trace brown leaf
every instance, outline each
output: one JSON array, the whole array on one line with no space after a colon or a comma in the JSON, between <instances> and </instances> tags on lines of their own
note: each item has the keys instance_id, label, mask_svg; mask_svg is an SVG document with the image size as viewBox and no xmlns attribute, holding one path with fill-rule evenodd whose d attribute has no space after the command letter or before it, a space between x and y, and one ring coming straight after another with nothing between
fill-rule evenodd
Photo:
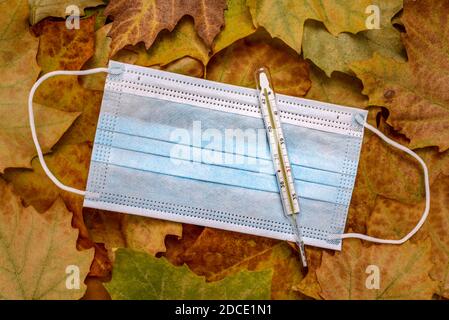
<instances>
[{"instance_id":1,"label":"brown leaf","mask_svg":"<svg viewBox=\"0 0 449 320\"><path fill-rule=\"evenodd\" d=\"M419 1L405 0L404 5L404 13L402 18L407 32L403 37L404 42L409 59L408 63L400 63L391 59L375 54L372 59L353 63L350 67L364 83L364 94L369 95L369 104L384 106L389 109L390 115L387 122L410 139L410 148L420 148L430 146L438 146L441 152L449 148L449 72L449 57L447 53L447 43L449 39L449 0L423 0Z\"/></svg>"},{"instance_id":2,"label":"brown leaf","mask_svg":"<svg viewBox=\"0 0 449 320\"><path fill-rule=\"evenodd\" d=\"M184 255L187 250L193 245L204 229L204 227L200 226L187 224L183 224L182 230L182 234L181 238L173 236L167 236L165 240L166 252L162 253L161 255L167 258L168 261L177 266L180 266L184 264Z\"/></svg>"},{"instance_id":3,"label":"brown leaf","mask_svg":"<svg viewBox=\"0 0 449 320\"><path fill-rule=\"evenodd\" d=\"M430 208L429 215L426 222L422 228L410 241L417 241L429 235L432 242L432 259L434 266L430 274L432 278L439 281L439 289L435 292L444 297L449 298L449 281L447 277L449 270L449 237L447 231L449 227L449 209L447 205L449 202L449 178L445 176L441 175L431 187ZM421 217L424 209L424 201L416 205L407 205L400 202L379 197L374 210L368 223L368 233L373 236L383 238L396 239L400 239L412 230Z\"/></svg>"},{"instance_id":4,"label":"brown leaf","mask_svg":"<svg viewBox=\"0 0 449 320\"><path fill-rule=\"evenodd\" d=\"M241 40L223 50L211 60L207 67L207 79L248 87L255 88L255 79L254 72L261 67L265 66L269 68L276 92L297 96L303 96L310 87L308 64L295 53L291 51L287 47L281 48L277 45L265 43L261 41L252 42Z\"/></svg>"},{"instance_id":5,"label":"brown leaf","mask_svg":"<svg viewBox=\"0 0 449 320\"><path fill-rule=\"evenodd\" d=\"M111 298L105 287L104 287L102 283L98 278L92 277L87 277L86 281L85 281L87 288L86 292L82 298L82 300L111 300Z\"/></svg>"},{"instance_id":6,"label":"brown leaf","mask_svg":"<svg viewBox=\"0 0 449 320\"><path fill-rule=\"evenodd\" d=\"M296 299L301 296L292 290L292 286L300 281L302 278L301 268L297 253L293 251L291 247L284 242L276 240L209 228L205 228L201 235L190 248L188 248L184 255L184 259L191 270L200 275L204 275L209 281L215 281L223 279L225 277L243 270L247 270L254 271L268 269L273 269L272 294L272 299Z\"/></svg>"},{"instance_id":7,"label":"brown leaf","mask_svg":"<svg viewBox=\"0 0 449 320\"><path fill-rule=\"evenodd\" d=\"M36 92L35 101L47 106L64 111L81 112L80 116L59 143L66 144L75 144L87 141L93 141L97 123L102 96L101 92L84 89L78 82L77 76L60 76L46 80ZM64 22L50 21L44 20L36 26L36 31L40 36L40 44L38 56L38 62L44 74L56 70L79 70L94 53L94 28L95 16L80 21L80 29L67 30Z\"/></svg>"},{"instance_id":8,"label":"brown leaf","mask_svg":"<svg viewBox=\"0 0 449 320\"><path fill-rule=\"evenodd\" d=\"M205 43L210 46L222 27L224 22L224 17L223 12L226 7L226 0L211 0L206 2L198 0L135 0L131 1L125 0L111 0L108 5L105 11L105 15L112 16L114 21L110 34L112 38L112 55L127 45L134 45L141 41L145 43L146 49L150 48L159 32L164 29L172 31L180 19L185 15L189 15L194 18L196 30Z\"/></svg>"},{"instance_id":9,"label":"brown leaf","mask_svg":"<svg viewBox=\"0 0 449 320\"><path fill-rule=\"evenodd\" d=\"M80 239L89 239L89 234L84 224L82 213L82 197L62 190L55 186L51 180L45 174L37 158L32 161L33 171L16 169L12 170L7 170L4 177L13 184L15 191L23 198L26 205L31 205L40 212L46 211L59 196L63 199L70 211L74 213L73 220L73 225L80 229ZM58 151L45 157L46 164L54 175L63 183L70 186L84 190L86 184L88 168L89 168L91 149L87 143L82 144L62 146L58 148ZM93 244L88 242L80 247L89 248Z\"/></svg>"},{"instance_id":10,"label":"brown leaf","mask_svg":"<svg viewBox=\"0 0 449 320\"><path fill-rule=\"evenodd\" d=\"M323 249L312 247L306 247L306 252L308 263L308 271L306 275L298 284L293 287L293 290L297 291L307 296L318 300L322 299L320 295L321 289L320 285L317 279L316 270L320 267L322 258Z\"/></svg>"},{"instance_id":11,"label":"brown leaf","mask_svg":"<svg viewBox=\"0 0 449 320\"><path fill-rule=\"evenodd\" d=\"M429 239L415 244L408 242L400 246L390 245L373 245L369 247L364 247L359 239L344 240L342 251L334 254L323 253L321 265L317 271L317 277L322 290L321 295L324 299L347 299L354 300L365 299L369 300L388 299L431 299L437 283L430 278L428 274L432 267L431 258L431 243ZM368 277L376 274L369 270L367 266L375 266L379 271L379 289L367 287Z\"/></svg>"},{"instance_id":12,"label":"brown leaf","mask_svg":"<svg viewBox=\"0 0 449 320\"><path fill-rule=\"evenodd\" d=\"M12 188L0 178L0 257L0 295L2 299L78 299L84 294L85 288L83 281L86 276L93 257L93 250L87 250L80 252L76 250L76 240L78 236L78 231L72 228L70 223L71 215L67 210L63 202L58 198L46 213L40 214L31 207L24 208L21 204L21 200L12 192ZM66 285L69 274L76 277L76 267L79 273L80 288L68 289Z\"/></svg>"}]
</instances>

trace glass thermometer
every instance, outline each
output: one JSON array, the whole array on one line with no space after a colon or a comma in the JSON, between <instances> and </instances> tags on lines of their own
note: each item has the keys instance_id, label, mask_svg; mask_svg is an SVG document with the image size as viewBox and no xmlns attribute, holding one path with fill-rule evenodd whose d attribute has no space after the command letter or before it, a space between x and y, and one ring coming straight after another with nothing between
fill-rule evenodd
<instances>
[{"instance_id":1,"label":"glass thermometer","mask_svg":"<svg viewBox=\"0 0 449 320\"><path fill-rule=\"evenodd\" d=\"M259 97L260 107L265 126L267 133L272 159L274 165L284 213L291 223L296 237L296 242L299 248L299 253L303 267L307 269L307 262L304 245L302 238L300 229L297 223L297 216L300 211L298 199L295 189L294 181L292 173L289 159L281 124L275 94L272 88L268 69L264 68L260 68L256 73L256 80L259 93Z\"/></svg>"}]
</instances>

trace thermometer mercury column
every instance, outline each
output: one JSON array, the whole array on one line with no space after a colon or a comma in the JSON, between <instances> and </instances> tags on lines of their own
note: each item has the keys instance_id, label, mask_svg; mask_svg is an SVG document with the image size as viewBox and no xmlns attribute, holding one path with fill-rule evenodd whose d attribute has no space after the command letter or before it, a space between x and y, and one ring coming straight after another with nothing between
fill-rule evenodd
<instances>
[{"instance_id":1,"label":"thermometer mercury column","mask_svg":"<svg viewBox=\"0 0 449 320\"><path fill-rule=\"evenodd\" d=\"M270 149L278 183L284 213L291 223L296 236L296 242L299 248L300 257L303 267L307 269L307 260L305 255L305 251L300 229L297 223L297 215L300 210L297 195L295 189L294 182L282 129L274 91L270 85L268 69L262 68L256 71L256 80L258 85L260 106L269 141Z\"/></svg>"}]
</instances>

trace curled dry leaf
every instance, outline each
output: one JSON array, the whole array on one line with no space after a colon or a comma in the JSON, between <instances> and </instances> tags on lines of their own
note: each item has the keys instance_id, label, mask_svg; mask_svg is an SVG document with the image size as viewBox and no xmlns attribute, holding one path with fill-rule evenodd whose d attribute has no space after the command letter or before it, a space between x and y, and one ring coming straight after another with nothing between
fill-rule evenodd
<instances>
[{"instance_id":1,"label":"curled dry leaf","mask_svg":"<svg viewBox=\"0 0 449 320\"><path fill-rule=\"evenodd\" d=\"M86 288L83 282L88 272L94 254L92 250L76 251L76 240L79 232L71 227L72 216L61 200L57 199L47 211L40 215L33 207L23 208L20 198L13 194L12 188L0 179L0 257L0 298L5 299L78 299L82 297ZM79 284L79 288L67 288L71 284ZM68 278L74 276L74 281Z\"/></svg>"},{"instance_id":2,"label":"curled dry leaf","mask_svg":"<svg viewBox=\"0 0 449 320\"><path fill-rule=\"evenodd\" d=\"M332 255L324 251L321 264L317 271L317 277L322 290L320 294L324 299L367 299L371 300L388 299L431 299L437 287L437 282L430 278L429 273L433 266L431 256L431 239L423 240L415 244L408 242L399 246L389 245L372 245L368 247L364 247L359 239L344 240L342 251ZM371 288L371 285L376 286L376 281L369 278L370 274L373 278L379 276L379 288Z\"/></svg>"},{"instance_id":3,"label":"curled dry leaf","mask_svg":"<svg viewBox=\"0 0 449 320\"><path fill-rule=\"evenodd\" d=\"M195 27L202 40L209 46L220 31L224 23L224 11L226 8L226 0L212 0L207 2L198 0L135 0L131 2L124 0L111 0L107 6L104 14L113 18L113 25L110 34L112 41L111 47L113 56L119 50L128 45L134 45L142 41L145 43L146 48L150 48L160 31L164 29L172 31L178 22L183 16L188 15L193 16L195 23Z\"/></svg>"},{"instance_id":4,"label":"curled dry leaf","mask_svg":"<svg viewBox=\"0 0 449 320\"><path fill-rule=\"evenodd\" d=\"M287 47L281 48L277 45L265 43L260 41L252 42L241 40L223 50L211 60L207 67L206 79L237 85L254 88L255 86L255 79L254 72L262 66L269 67L276 92L296 96L304 96L310 87L309 72L308 64L295 53L290 51Z\"/></svg>"},{"instance_id":5,"label":"curled dry leaf","mask_svg":"<svg viewBox=\"0 0 449 320\"><path fill-rule=\"evenodd\" d=\"M425 0L419 1L405 0L404 5L404 13L402 18L407 32L402 38L409 58L408 63L400 63L392 59L376 54L372 59L353 63L350 67L363 82L364 86L364 94L369 95L369 104L387 107L390 112L387 122L410 139L410 148L420 148L430 146L438 146L441 152L449 148L449 75L447 71L449 67L449 58L446 52L449 39L449 0Z\"/></svg>"}]
</instances>

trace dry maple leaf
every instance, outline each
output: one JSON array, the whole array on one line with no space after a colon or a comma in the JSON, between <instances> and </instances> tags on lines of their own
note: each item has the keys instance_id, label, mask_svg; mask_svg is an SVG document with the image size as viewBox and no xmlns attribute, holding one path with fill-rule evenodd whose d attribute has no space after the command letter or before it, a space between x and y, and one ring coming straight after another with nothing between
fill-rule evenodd
<instances>
[{"instance_id":1,"label":"dry maple leaf","mask_svg":"<svg viewBox=\"0 0 449 320\"><path fill-rule=\"evenodd\" d=\"M95 50L93 55L84 65L83 69L91 69L101 67L107 67L110 59L110 52L111 38L106 35L111 31L112 24L106 24L95 31ZM81 77L80 81L83 87L90 90L94 90L103 91L106 79L106 74L99 73ZM134 51L123 49L116 54L112 59L116 61L120 61L125 63L134 64L138 56Z\"/></svg>"},{"instance_id":2,"label":"dry maple leaf","mask_svg":"<svg viewBox=\"0 0 449 320\"><path fill-rule=\"evenodd\" d=\"M305 98L315 100L348 106L359 108L363 108L367 107L367 97L362 94L363 87L361 81L344 73L338 72L333 73L331 77L327 77L323 71L312 65L310 69L310 77L312 84L310 89L305 97Z\"/></svg>"},{"instance_id":3,"label":"dry maple leaf","mask_svg":"<svg viewBox=\"0 0 449 320\"><path fill-rule=\"evenodd\" d=\"M447 276L449 272L449 236L447 231L449 227L449 177L441 175L431 187L430 210L427 220L422 229L410 241L418 241L428 235L432 242L432 259L434 266L430 274L432 278L439 281L439 289L435 292L444 297L449 299L449 280ZM376 237L398 239L406 235L417 223L421 217L424 209L424 201L416 205L409 205L380 197L376 202L376 205L370 218L367 225L369 234Z\"/></svg>"},{"instance_id":4,"label":"dry maple leaf","mask_svg":"<svg viewBox=\"0 0 449 320\"><path fill-rule=\"evenodd\" d=\"M292 290L292 286L300 281L303 277L301 273L301 268L297 252L293 250L284 242L271 239L227 231L208 228L205 228L194 244L189 247L183 255L184 262L189 266L191 270L200 275L204 275L208 281L216 281L244 270L258 270L273 269L273 277L271 295L272 299L297 299L302 296Z\"/></svg>"},{"instance_id":5,"label":"dry maple leaf","mask_svg":"<svg viewBox=\"0 0 449 320\"><path fill-rule=\"evenodd\" d=\"M111 0L106 8L104 14L108 16L112 16L114 21L110 36L113 38L111 46L113 55L119 50L127 45L134 45L142 41L146 44L146 48L150 48L159 32L165 29L172 31L180 19L187 14L194 18L196 29L199 35L204 41L206 45L210 46L222 27L224 22L224 16L223 12L226 7L226 0L211 0L207 1L197 0Z\"/></svg>"},{"instance_id":6,"label":"dry maple leaf","mask_svg":"<svg viewBox=\"0 0 449 320\"><path fill-rule=\"evenodd\" d=\"M31 205L40 212L46 211L58 197L62 198L70 211L74 213L74 225L79 228L81 237L88 238L88 232L84 224L82 216L82 205L83 199L81 196L64 191L58 188L47 176L44 172L37 158L32 161L33 171L16 169L7 171L4 177L14 185L14 190L22 197L26 205ZM63 183L70 186L81 189L85 188L90 159L90 155L91 149L87 143L82 144L61 146L55 152L44 157L47 165L53 174Z\"/></svg>"},{"instance_id":7,"label":"dry maple leaf","mask_svg":"<svg viewBox=\"0 0 449 320\"><path fill-rule=\"evenodd\" d=\"M138 47L138 57L136 64L144 66L159 65L163 66L177 59L187 56L200 60L205 66L209 60L209 50L195 30L193 20L186 17L181 19L174 30L170 32L166 30L160 33L158 38L147 51L143 44Z\"/></svg>"},{"instance_id":8,"label":"dry maple leaf","mask_svg":"<svg viewBox=\"0 0 449 320\"><path fill-rule=\"evenodd\" d=\"M269 68L276 92L296 96L303 96L310 87L308 64L295 53L290 51L288 47L280 47L271 43L267 43L260 41L250 42L245 39L238 41L218 54L209 62L206 73L207 79L237 85L255 88L255 79L254 72L262 66L265 66Z\"/></svg>"},{"instance_id":9,"label":"dry maple leaf","mask_svg":"<svg viewBox=\"0 0 449 320\"><path fill-rule=\"evenodd\" d=\"M349 65L352 62L371 58L374 52L378 52L386 56L402 61L406 61L405 51L401 41L400 32L393 27L391 23L392 18L402 7L402 0L379 0L375 2L379 10L379 29L361 31L356 34L350 33L342 33L336 36L329 33L323 24L317 21L311 20L306 22L304 28L304 34L302 43L304 58L310 59L330 76L334 70L352 74Z\"/></svg>"},{"instance_id":10,"label":"dry maple leaf","mask_svg":"<svg viewBox=\"0 0 449 320\"><path fill-rule=\"evenodd\" d=\"M431 243L428 239L415 244L408 242L399 246L391 245L372 245L368 247L364 247L359 239L344 240L342 251L334 254L323 253L321 265L317 271L317 277L322 290L320 294L324 299L349 299L354 300L365 299L369 300L380 299L431 299L438 284L429 277L429 273L433 265L431 261ZM376 273L367 272L369 266L374 266L374 270L379 270L379 288L370 288L367 284L367 278L371 273L374 277Z\"/></svg>"},{"instance_id":11,"label":"dry maple leaf","mask_svg":"<svg viewBox=\"0 0 449 320\"><path fill-rule=\"evenodd\" d=\"M407 33L402 37L409 59L408 63L400 63L394 60L375 54L372 59L353 63L350 67L364 83L364 93L368 95L370 104L384 106L389 109L390 115L387 122L410 139L410 148L420 148L428 146L438 146L441 152L449 148L449 72L449 57L447 53L447 44L449 40L449 0L425 0L417 1L405 0L404 5L404 13L402 17Z\"/></svg>"},{"instance_id":12,"label":"dry maple leaf","mask_svg":"<svg viewBox=\"0 0 449 320\"><path fill-rule=\"evenodd\" d=\"M86 250L81 252L76 250L76 240L79 232L71 227L72 216L61 200L57 199L50 209L41 215L31 207L23 208L20 198L13 194L10 187L0 178L0 257L0 298L5 299L76 299L81 298L85 290L84 280L86 276L93 258L93 250ZM78 268L80 280L80 288L70 289L66 287L66 280L69 274L65 272L67 267Z\"/></svg>"},{"instance_id":13,"label":"dry maple leaf","mask_svg":"<svg viewBox=\"0 0 449 320\"><path fill-rule=\"evenodd\" d=\"M301 48L304 24L307 19L311 19L322 21L330 32L335 35L345 31L353 33L366 29L365 21L368 16L365 13L366 8L373 3L371 0L348 0L344 1L334 0L327 1L315 0L286 0L282 1L274 0L248 0L247 3L250 8L251 14L255 25L264 27L273 37L278 37L297 52L301 54Z\"/></svg>"},{"instance_id":14,"label":"dry maple leaf","mask_svg":"<svg viewBox=\"0 0 449 320\"><path fill-rule=\"evenodd\" d=\"M31 159L37 153L31 138L31 133L28 123L27 99L30 90L39 73L40 69L36 63L36 56L39 40L30 34L27 20L28 16L28 5L26 0L14 0L0 2L0 9L3 14L0 17L0 69L3 75L2 84L0 88L0 172L9 167L29 167ZM55 144L76 118L80 114L63 112L47 108L36 104L34 107L37 132L42 149L46 152Z\"/></svg>"},{"instance_id":15,"label":"dry maple leaf","mask_svg":"<svg viewBox=\"0 0 449 320\"><path fill-rule=\"evenodd\" d=\"M65 22L45 20L35 26L35 31L39 34L40 42L38 57L38 62L44 74L56 70L79 70L94 53L94 29L95 17L80 20L80 29L69 30L65 27ZM60 142L60 144L75 144L93 140L96 128L102 96L102 92L87 90L80 85L76 76L59 76L46 80L36 92L35 101L58 110L82 112L80 116Z\"/></svg>"},{"instance_id":16,"label":"dry maple leaf","mask_svg":"<svg viewBox=\"0 0 449 320\"><path fill-rule=\"evenodd\" d=\"M158 253L166 251L164 240L167 235L171 235L179 237L182 235L182 225L178 223L133 215L129 215L90 208L85 208L84 212L84 216L93 241L104 244L108 250L111 259L113 259L112 251L117 248L123 247L127 247L134 250L141 251L154 255Z\"/></svg>"},{"instance_id":17,"label":"dry maple leaf","mask_svg":"<svg viewBox=\"0 0 449 320\"><path fill-rule=\"evenodd\" d=\"M228 8L224 13L225 26L223 30L219 33L213 44L212 53L195 31L194 27L194 23L192 19L184 18L180 21L174 30L170 32L161 32L158 37L149 50L140 45L138 50L139 56L136 64L144 66L157 65L164 65L182 57L189 56L199 60L206 66L210 58L210 54L214 55L221 50L227 47L236 41L245 37L255 32L255 28L252 22L251 16L245 0L228 0Z\"/></svg>"}]
</instances>

